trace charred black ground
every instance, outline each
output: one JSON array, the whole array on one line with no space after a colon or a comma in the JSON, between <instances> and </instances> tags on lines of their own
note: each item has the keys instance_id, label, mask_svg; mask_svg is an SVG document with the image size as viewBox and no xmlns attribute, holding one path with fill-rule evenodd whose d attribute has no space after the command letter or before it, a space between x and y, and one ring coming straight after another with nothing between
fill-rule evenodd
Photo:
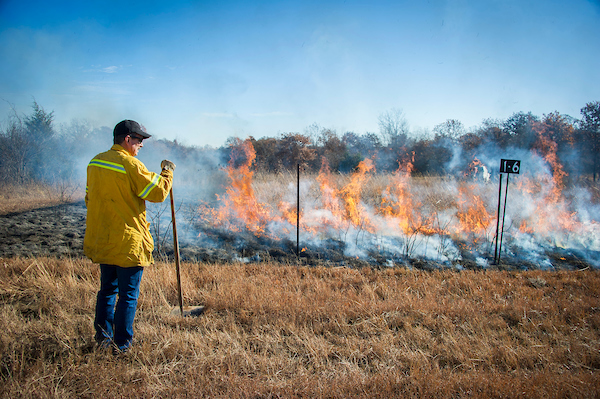
<instances>
[{"instance_id":1,"label":"charred black ground","mask_svg":"<svg viewBox=\"0 0 600 399\"><path fill-rule=\"evenodd\" d=\"M83 239L85 230L86 208L83 202L61 205L36 209L19 213L13 213L0 216L0 257L33 257L40 256L79 257L83 256Z\"/></svg>"},{"instance_id":2,"label":"charred black ground","mask_svg":"<svg viewBox=\"0 0 600 399\"><path fill-rule=\"evenodd\" d=\"M366 260L344 255L346 243L333 239L320 240L318 247L302 244L300 255L296 256L296 242L289 240L276 240L266 237L258 237L246 232L232 232L201 226L194 226L200 233L201 239L180 241L180 254L183 261L216 263L221 262L233 262L258 263L271 260L289 264L383 268L388 267L412 267L420 269L454 268L459 269L480 269L484 268L476 260L476 255L470 252L465 245L461 253L462 260L452 263L440 263L425 259L411 259L382 251L370 251ZM43 208L0 216L0 257L31 257L44 256L67 257L83 257L83 238L85 233L86 205L82 202ZM585 259L599 254L582 254L565 249L555 248L545 253L553 269L572 270L594 268ZM536 262L504 254L501 264L487 267L494 269L535 269L541 267ZM156 259L169 261L173 259L173 242L163 236L159 248L154 254Z\"/></svg>"}]
</instances>

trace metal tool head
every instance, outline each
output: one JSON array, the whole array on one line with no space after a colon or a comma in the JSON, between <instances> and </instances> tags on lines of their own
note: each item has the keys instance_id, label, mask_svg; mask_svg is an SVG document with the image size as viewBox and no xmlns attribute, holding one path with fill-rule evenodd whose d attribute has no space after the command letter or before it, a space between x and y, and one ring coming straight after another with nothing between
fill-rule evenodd
<instances>
[{"instance_id":1,"label":"metal tool head","mask_svg":"<svg viewBox=\"0 0 600 399\"><path fill-rule=\"evenodd\" d=\"M185 317L196 317L201 315L204 313L205 307L203 306L187 306L183 307L183 314L180 307L174 307L170 313L172 315L173 315Z\"/></svg>"}]
</instances>

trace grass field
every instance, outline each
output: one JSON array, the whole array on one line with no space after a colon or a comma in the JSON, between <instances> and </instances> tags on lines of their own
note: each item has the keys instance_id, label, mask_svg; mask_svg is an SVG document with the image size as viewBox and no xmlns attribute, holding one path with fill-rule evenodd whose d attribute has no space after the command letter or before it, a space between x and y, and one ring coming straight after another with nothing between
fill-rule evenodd
<instances>
[{"instance_id":1,"label":"grass field","mask_svg":"<svg viewBox=\"0 0 600 399\"><path fill-rule=\"evenodd\" d=\"M248 265L232 264L182 264L185 304L207 306L201 317L184 319L168 314L176 301L175 271L172 264L160 263L146 269L135 327L137 343L127 355L116 356L93 347L93 311L99 276L98 266L81 259L0 259L0 396L9 398L102 397L197 397L288 398L382 397L455 398L459 397L588 398L600 396L600 276L597 270L569 271L422 271L394 268L385 270L311 267L268 263Z\"/></svg>"},{"instance_id":2,"label":"grass field","mask_svg":"<svg viewBox=\"0 0 600 399\"><path fill-rule=\"evenodd\" d=\"M145 269L136 324L136 345L124 356L94 348L93 319L96 292L99 285L99 266L80 258L0 258L0 396L10 398L116 397L297 398L405 398L517 397L528 398L587 398L600 397L600 270L581 264L577 270L511 271L490 268L458 271L453 268L425 271L405 267L377 268L318 267L296 264L292 255L285 264L267 260L256 264L222 263L182 263L185 304L207 306L203 316L183 319L169 313L177 302L174 264L161 262ZM394 216L413 217L413 225L402 227L408 234L431 216L450 213L452 222L458 224L462 210L461 199L472 205L476 197L466 197L452 179L374 175L356 192L361 195L347 197L374 208L391 192L400 204L423 213ZM35 186L4 191L0 200L0 215L83 198L82 193ZM293 202L295 174L257 175L252 183L253 192L240 192L240 196L277 209L280 202ZM302 201L305 211L321 210L327 193L316 184L318 176L305 176ZM554 201L532 213L537 228L556 223L545 210L560 211L565 201ZM593 237L597 222L577 222L567 237ZM332 185L340 196L351 185L351 176L332 175ZM481 184L470 192L483 190L491 213L497 191ZM490 226L471 233L472 239L489 239ZM397 190L387 189L395 177ZM447 229L443 235L461 237Z\"/></svg>"}]
</instances>

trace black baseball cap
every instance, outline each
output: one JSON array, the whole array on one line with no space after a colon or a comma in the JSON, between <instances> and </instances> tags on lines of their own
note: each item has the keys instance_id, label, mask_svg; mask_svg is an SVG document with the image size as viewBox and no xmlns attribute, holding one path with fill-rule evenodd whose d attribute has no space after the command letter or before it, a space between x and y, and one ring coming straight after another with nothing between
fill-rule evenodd
<instances>
[{"instance_id":1,"label":"black baseball cap","mask_svg":"<svg viewBox=\"0 0 600 399\"><path fill-rule=\"evenodd\" d=\"M151 137L151 135L147 133L146 128L136 122L132 120L123 120L116 125L113 132L113 137L122 136L126 136L132 134L136 134L146 139Z\"/></svg>"}]
</instances>

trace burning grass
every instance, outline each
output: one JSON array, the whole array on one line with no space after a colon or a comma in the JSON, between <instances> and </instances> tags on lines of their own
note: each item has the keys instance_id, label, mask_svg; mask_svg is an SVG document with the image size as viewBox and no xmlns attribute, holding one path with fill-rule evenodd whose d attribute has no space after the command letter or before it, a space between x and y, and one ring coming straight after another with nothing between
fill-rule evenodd
<instances>
[{"instance_id":1,"label":"burning grass","mask_svg":"<svg viewBox=\"0 0 600 399\"><path fill-rule=\"evenodd\" d=\"M595 270L543 272L438 270L430 272L396 268L386 270L310 267L271 263L253 264L183 264L183 288L186 304L204 304L208 309L202 317L183 319L169 315L170 306L176 303L174 266L162 262L145 270L136 327L137 345L123 358L92 349L92 318L99 273L96 265L84 260L30 259L0 259L0 394L4 397L427 397L597 397L600 393L600 275Z\"/></svg>"},{"instance_id":2,"label":"burning grass","mask_svg":"<svg viewBox=\"0 0 600 399\"><path fill-rule=\"evenodd\" d=\"M233 252L244 253L266 252L252 245L252 240L266 238L293 257L292 243L296 240L297 205L300 209L299 225L301 246L306 250L300 254L310 265L316 262L309 254L322 254L333 246L346 264L350 258L373 265L413 265L427 262L449 267L490 267L498 247L495 243L498 224L498 176L490 173L492 167L475 158L464 174L440 177L416 177L411 175L412 165L410 159L400 163L396 173L377 173L372 159L364 159L352 174L342 175L332 173L325 159L318 175L302 175L298 185L294 172L275 175L255 175L252 166L254 151L249 140L238 143L226 170L230 182L224 182L223 192L214 203L201 206L198 211L200 222L193 227L200 233L194 238L198 246L221 248L222 237L232 232L237 235L236 246L230 246ZM546 146L541 153L534 152L527 154L527 167L521 175L513 177L510 185L511 197L507 196L506 217L502 219L502 258L510 268L557 268L552 258L558 255L577 259L585 266L597 267L600 251L600 206L594 200L594 191L582 184L565 186L566 174L557 159L554 146Z\"/></svg>"}]
</instances>

